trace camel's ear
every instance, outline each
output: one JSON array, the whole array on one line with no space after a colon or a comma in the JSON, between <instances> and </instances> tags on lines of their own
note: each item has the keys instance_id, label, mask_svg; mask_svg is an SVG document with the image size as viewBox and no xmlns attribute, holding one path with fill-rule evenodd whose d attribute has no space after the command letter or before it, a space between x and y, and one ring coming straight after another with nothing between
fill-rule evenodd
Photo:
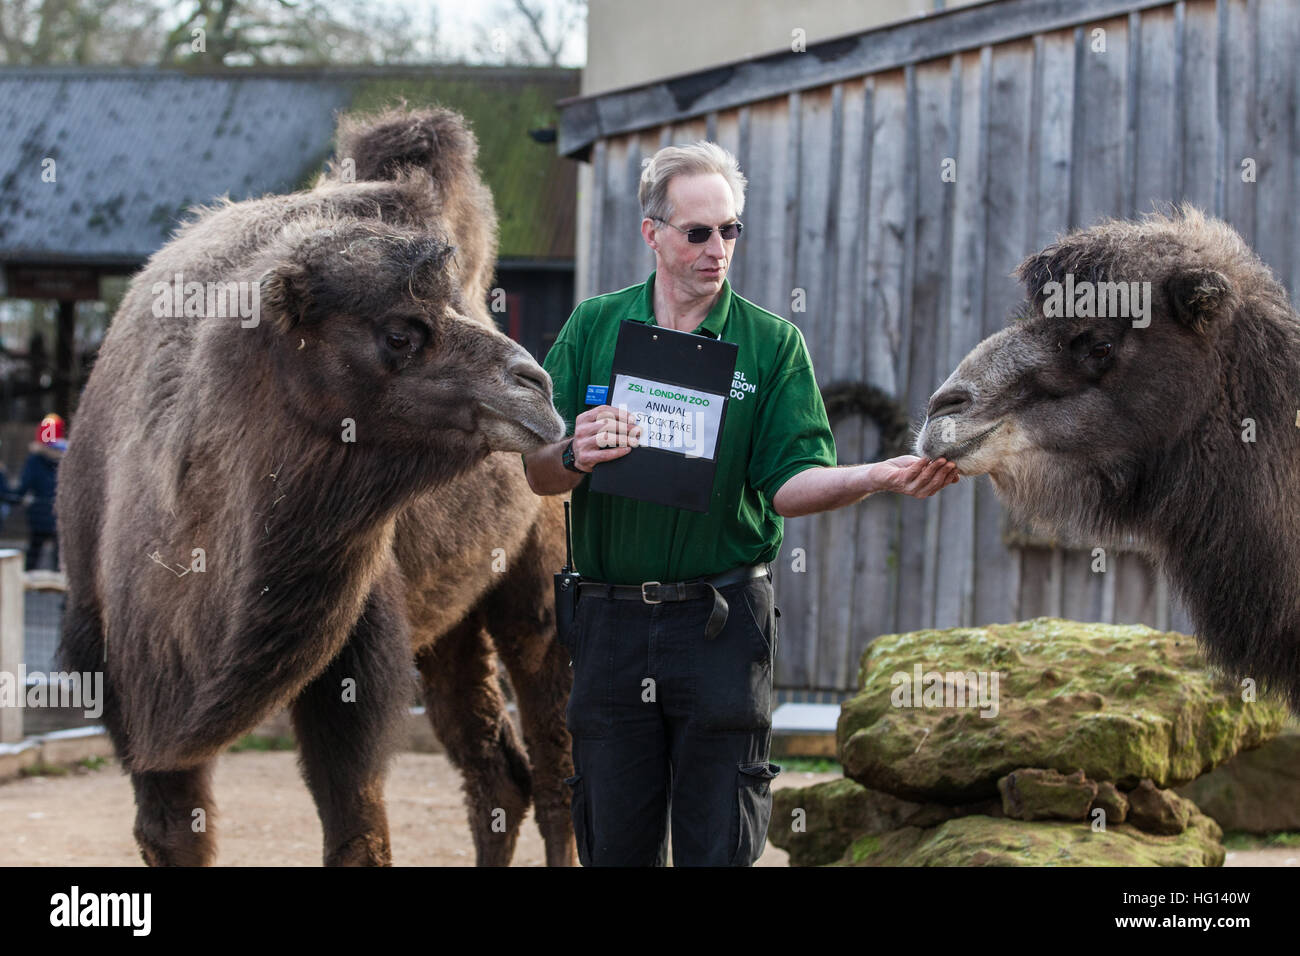
<instances>
[{"instance_id":1,"label":"camel's ear","mask_svg":"<svg viewBox=\"0 0 1300 956\"><path fill-rule=\"evenodd\" d=\"M286 334L305 319L310 305L310 295L307 270L302 265L292 262L283 262L266 271L259 280L260 302L276 330Z\"/></svg>"},{"instance_id":2,"label":"camel's ear","mask_svg":"<svg viewBox=\"0 0 1300 956\"><path fill-rule=\"evenodd\" d=\"M1233 297L1233 288L1227 277L1213 269L1197 268L1177 271L1165 281L1165 290L1173 316L1182 324L1198 332L1204 332L1211 321L1223 311Z\"/></svg>"}]
</instances>

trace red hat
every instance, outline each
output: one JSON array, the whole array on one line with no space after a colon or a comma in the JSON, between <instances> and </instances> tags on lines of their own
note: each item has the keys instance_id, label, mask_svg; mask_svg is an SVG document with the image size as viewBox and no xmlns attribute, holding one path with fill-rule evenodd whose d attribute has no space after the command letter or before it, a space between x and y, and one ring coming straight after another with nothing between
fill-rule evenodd
<instances>
[{"instance_id":1,"label":"red hat","mask_svg":"<svg viewBox=\"0 0 1300 956\"><path fill-rule=\"evenodd\" d=\"M46 415L37 427L36 434L36 440L42 444L53 445L64 440L66 436L64 419L57 414L52 413Z\"/></svg>"}]
</instances>

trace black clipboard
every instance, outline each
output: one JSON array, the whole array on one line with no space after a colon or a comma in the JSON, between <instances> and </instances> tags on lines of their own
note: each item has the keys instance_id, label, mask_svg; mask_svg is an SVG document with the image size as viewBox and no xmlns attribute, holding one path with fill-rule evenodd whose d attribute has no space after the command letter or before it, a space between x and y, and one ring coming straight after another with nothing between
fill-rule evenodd
<instances>
[{"instance_id":1,"label":"black clipboard","mask_svg":"<svg viewBox=\"0 0 1300 956\"><path fill-rule=\"evenodd\" d=\"M704 336L626 320L621 323L612 365L606 403L617 408L621 404L614 388L619 375L633 376L687 389L711 393L723 398L713 457L691 457L681 451L642 446L617 459L598 464L591 474L590 491L622 496L706 514L710 507L717 455L722 454L722 438L739 346Z\"/></svg>"}]
</instances>

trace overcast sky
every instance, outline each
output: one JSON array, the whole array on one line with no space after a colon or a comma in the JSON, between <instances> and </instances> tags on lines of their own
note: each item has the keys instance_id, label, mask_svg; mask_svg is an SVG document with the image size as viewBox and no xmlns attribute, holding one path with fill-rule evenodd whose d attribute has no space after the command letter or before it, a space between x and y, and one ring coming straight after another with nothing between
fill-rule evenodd
<instances>
[{"instance_id":1,"label":"overcast sky","mask_svg":"<svg viewBox=\"0 0 1300 956\"><path fill-rule=\"evenodd\" d=\"M495 26L505 24L511 27L518 23L511 0L396 0L404 6L416 12L416 17L436 15L442 40L451 53L458 57L472 57L472 44L482 28L489 31ZM579 28L572 31L565 44L561 61L564 66L584 66L586 58L586 31L584 22ZM529 0L530 4L539 5L545 9L544 17L554 17L558 7L557 0Z\"/></svg>"}]
</instances>

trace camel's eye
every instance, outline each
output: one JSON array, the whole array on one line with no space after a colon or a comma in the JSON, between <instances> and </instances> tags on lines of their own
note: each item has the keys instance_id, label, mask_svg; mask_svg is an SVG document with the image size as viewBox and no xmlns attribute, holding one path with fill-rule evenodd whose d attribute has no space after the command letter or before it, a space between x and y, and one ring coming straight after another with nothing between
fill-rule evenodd
<instances>
[{"instance_id":1,"label":"camel's eye","mask_svg":"<svg viewBox=\"0 0 1300 956\"><path fill-rule=\"evenodd\" d=\"M1090 358L1101 360L1107 358L1111 354L1112 348L1112 344L1108 342L1098 342L1092 346L1088 354Z\"/></svg>"},{"instance_id":2,"label":"camel's eye","mask_svg":"<svg viewBox=\"0 0 1300 956\"><path fill-rule=\"evenodd\" d=\"M426 346L432 337L432 331L423 320L407 317L398 317L385 323L376 330L382 360L391 363L396 363L395 367L403 367L414 359Z\"/></svg>"}]
</instances>

